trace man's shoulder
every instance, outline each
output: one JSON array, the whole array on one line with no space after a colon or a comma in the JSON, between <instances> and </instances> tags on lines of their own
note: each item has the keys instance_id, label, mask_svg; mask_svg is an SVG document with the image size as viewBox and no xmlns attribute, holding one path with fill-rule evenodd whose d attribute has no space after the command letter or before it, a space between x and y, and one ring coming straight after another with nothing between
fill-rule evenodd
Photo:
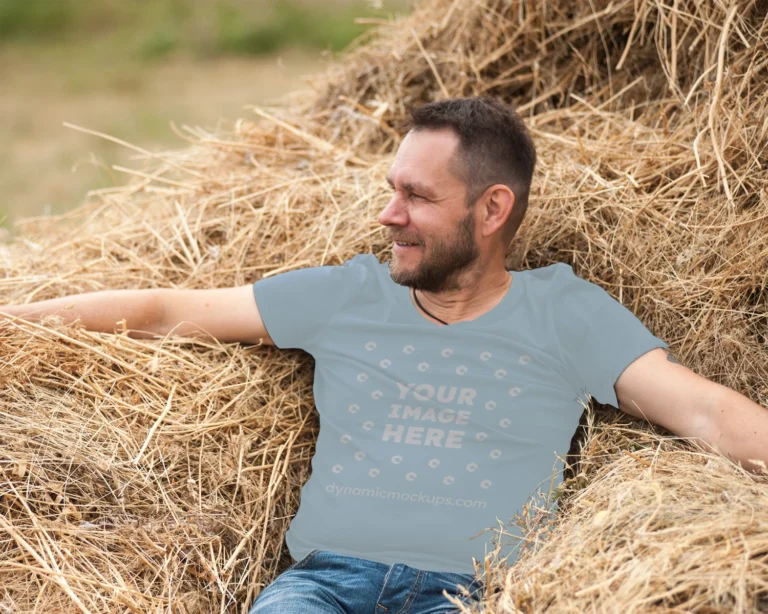
<instances>
[{"instance_id":1,"label":"man's shoulder","mask_svg":"<svg viewBox=\"0 0 768 614\"><path fill-rule=\"evenodd\" d=\"M544 281L550 281L574 274L570 265L561 262L557 262L546 266L520 271L522 273L529 279Z\"/></svg>"},{"instance_id":2,"label":"man's shoulder","mask_svg":"<svg viewBox=\"0 0 768 614\"><path fill-rule=\"evenodd\" d=\"M583 278L576 274L570 264L559 262L545 266L524 271L527 284L529 288L541 301L552 302L557 306L563 304L567 307L573 303L587 303L594 299L603 301L608 294L601 285Z\"/></svg>"}]
</instances>

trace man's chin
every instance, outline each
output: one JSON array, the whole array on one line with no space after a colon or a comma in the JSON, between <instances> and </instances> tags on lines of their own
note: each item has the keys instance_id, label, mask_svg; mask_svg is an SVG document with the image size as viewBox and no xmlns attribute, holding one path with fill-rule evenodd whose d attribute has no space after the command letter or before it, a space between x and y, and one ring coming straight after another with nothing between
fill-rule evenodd
<instances>
[{"instance_id":1,"label":"man's chin","mask_svg":"<svg viewBox=\"0 0 768 614\"><path fill-rule=\"evenodd\" d=\"M416 286L416 280L411 276L406 276L398 275L396 272L390 271L390 276L393 282L401 286L412 288Z\"/></svg>"}]
</instances>

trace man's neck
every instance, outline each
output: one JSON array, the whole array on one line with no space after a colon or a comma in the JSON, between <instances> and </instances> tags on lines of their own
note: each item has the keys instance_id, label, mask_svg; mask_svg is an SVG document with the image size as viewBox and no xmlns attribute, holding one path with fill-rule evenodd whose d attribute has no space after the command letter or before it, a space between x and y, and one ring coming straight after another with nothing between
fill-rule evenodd
<instances>
[{"instance_id":1,"label":"man's neck","mask_svg":"<svg viewBox=\"0 0 768 614\"><path fill-rule=\"evenodd\" d=\"M486 313L498 305L506 294L513 281L512 275L505 269L503 282L497 283L486 290L476 293L472 299L461 298L455 293L447 298L442 300L431 293L427 293L411 288L411 297L420 313L431 320L433 316L448 323L474 319ZM418 303L414 300L416 295L418 296ZM424 309L419 309L419 302ZM424 310L430 312L425 314Z\"/></svg>"}]
</instances>

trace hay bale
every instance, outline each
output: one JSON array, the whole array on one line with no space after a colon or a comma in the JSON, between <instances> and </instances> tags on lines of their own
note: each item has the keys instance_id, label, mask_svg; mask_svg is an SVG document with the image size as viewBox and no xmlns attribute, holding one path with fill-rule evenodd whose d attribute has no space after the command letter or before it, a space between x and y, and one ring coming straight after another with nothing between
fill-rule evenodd
<instances>
[{"instance_id":1,"label":"hay bale","mask_svg":"<svg viewBox=\"0 0 768 614\"><path fill-rule=\"evenodd\" d=\"M768 301L766 292L768 205L766 162L768 38L765 2L625 1L591 3L426 0L399 23L381 23L305 91L286 97L215 134L184 126L189 148L160 154L138 151L146 163L124 187L93 191L85 205L59 218L26 221L18 240L0 252L0 303L18 303L101 289L228 287L300 267L340 263L363 251L387 261L391 245L375 218L389 197L384 178L401 138L407 107L447 96L488 94L516 104L531 128L540 155L529 210L507 258L507 268L535 268L563 260L580 276L598 283L629 308L693 370L768 406ZM42 324L18 323L0 330L0 421L3 485L0 494L2 606L13 612L242 612L289 562L281 543L308 471L318 427L311 396L312 359L302 352L173 337L158 342L92 333L51 320ZM483 610L511 612L659 611L768 612L768 523L766 479L607 408L589 408L578 461L559 490L560 513L517 516L512 521L526 530L527 546L512 569L489 556L481 570L490 589Z\"/></svg>"},{"instance_id":2,"label":"hay bale","mask_svg":"<svg viewBox=\"0 0 768 614\"><path fill-rule=\"evenodd\" d=\"M498 589L489 611L511 612L670 611L705 612L768 612L765 581L768 570L768 490L765 477L757 479L722 456L684 447L674 438L637 428L620 427L621 417L616 409L612 420L598 428L590 419L589 433L581 462L581 472L562 485L560 512L556 517L538 508L534 514L521 516L516 524L526 529L525 553L513 567L489 565L488 586Z\"/></svg>"}]
</instances>

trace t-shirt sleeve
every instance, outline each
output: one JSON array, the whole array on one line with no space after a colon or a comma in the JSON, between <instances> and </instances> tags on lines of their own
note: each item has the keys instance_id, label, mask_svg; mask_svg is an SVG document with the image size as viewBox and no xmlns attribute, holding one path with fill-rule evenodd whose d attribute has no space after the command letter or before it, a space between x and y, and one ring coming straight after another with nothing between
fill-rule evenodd
<instances>
[{"instance_id":1,"label":"t-shirt sleeve","mask_svg":"<svg viewBox=\"0 0 768 614\"><path fill-rule=\"evenodd\" d=\"M342 310L344 306L357 292L365 279L366 268L362 263L363 254L359 254L339 265L307 267L282 273L256 281L252 286L258 310L269 335L279 349L297 348L311 353L318 336L335 314Z\"/></svg>"},{"instance_id":2,"label":"t-shirt sleeve","mask_svg":"<svg viewBox=\"0 0 768 614\"><path fill-rule=\"evenodd\" d=\"M652 334L644 324L628 309L598 285L576 276L570 265L558 262L554 285L559 294L554 297L555 327L562 359L566 371L580 387L579 393L587 392L601 403L619 408L614 386L620 375L633 361L654 348L669 348L668 344Z\"/></svg>"}]
</instances>

